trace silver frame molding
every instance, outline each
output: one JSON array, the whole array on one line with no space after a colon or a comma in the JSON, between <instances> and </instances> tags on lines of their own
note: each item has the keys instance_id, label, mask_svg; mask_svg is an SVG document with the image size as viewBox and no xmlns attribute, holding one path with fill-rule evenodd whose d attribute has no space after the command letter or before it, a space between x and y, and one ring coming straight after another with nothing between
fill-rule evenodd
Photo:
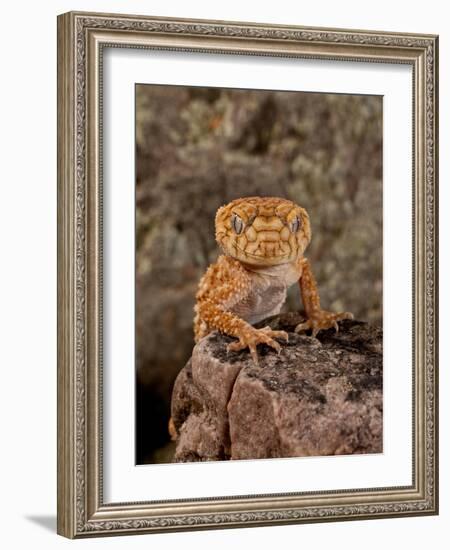
<instances>
[{"instance_id":1,"label":"silver frame molding","mask_svg":"<svg viewBox=\"0 0 450 550\"><path fill-rule=\"evenodd\" d=\"M151 532L172 531L438 514L438 312L437 308L438 194L437 189L438 40L438 36L228 22L69 12L58 17L58 533L70 538ZM151 493L148 502L104 504L102 492L102 108L102 52L104 47L126 47L229 54L237 54L410 64L413 69L413 263L414 267L413 376L413 485L405 487L209 498L177 501L151 501Z\"/></svg>"}]
</instances>

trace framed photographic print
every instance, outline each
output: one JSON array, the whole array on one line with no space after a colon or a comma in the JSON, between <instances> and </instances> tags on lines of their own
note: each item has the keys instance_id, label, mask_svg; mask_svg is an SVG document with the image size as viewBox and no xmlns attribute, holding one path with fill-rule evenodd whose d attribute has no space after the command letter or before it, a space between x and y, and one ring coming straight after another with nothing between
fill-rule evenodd
<instances>
[{"instance_id":1,"label":"framed photographic print","mask_svg":"<svg viewBox=\"0 0 450 550\"><path fill-rule=\"evenodd\" d=\"M434 514L438 511L437 234L437 157L438 41L437 36L71 12L58 17L58 533L78 537Z\"/></svg>"}]
</instances>

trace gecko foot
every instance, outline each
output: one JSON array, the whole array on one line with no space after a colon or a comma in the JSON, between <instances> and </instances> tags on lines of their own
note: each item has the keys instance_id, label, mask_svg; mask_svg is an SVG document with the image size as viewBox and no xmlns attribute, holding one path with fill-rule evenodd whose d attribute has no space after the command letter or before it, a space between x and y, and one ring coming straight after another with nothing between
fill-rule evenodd
<instances>
[{"instance_id":1,"label":"gecko foot","mask_svg":"<svg viewBox=\"0 0 450 550\"><path fill-rule=\"evenodd\" d=\"M312 337L316 337L319 331L335 327L337 333L339 329L338 321L346 319L353 319L353 314L349 312L334 313L323 310L318 311L313 313L307 321L298 325L295 329L296 334L297 333L311 329L312 331Z\"/></svg>"},{"instance_id":2,"label":"gecko foot","mask_svg":"<svg viewBox=\"0 0 450 550\"><path fill-rule=\"evenodd\" d=\"M252 327L244 331L239 337L239 341L230 343L227 348L227 351L239 351L248 347L251 355L251 356L255 364L258 365L257 344L265 344L275 349L279 354L281 351L281 345L274 339L276 338L288 341L288 334L284 331L273 330L268 326L261 329L256 329Z\"/></svg>"}]
</instances>

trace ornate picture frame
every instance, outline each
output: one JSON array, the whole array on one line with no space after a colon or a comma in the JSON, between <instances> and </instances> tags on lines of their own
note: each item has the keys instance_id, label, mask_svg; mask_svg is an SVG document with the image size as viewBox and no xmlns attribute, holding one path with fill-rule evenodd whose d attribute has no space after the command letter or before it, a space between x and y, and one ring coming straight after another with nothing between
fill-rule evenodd
<instances>
[{"instance_id":1,"label":"ornate picture frame","mask_svg":"<svg viewBox=\"0 0 450 550\"><path fill-rule=\"evenodd\" d=\"M437 308L438 196L438 37L430 35L297 27L258 24L71 12L58 16L58 533L69 538L212 528L222 528L438 514L438 312ZM103 260L102 187L103 183L102 130L102 56L105 47L210 53L405 64L412 67L413 175L413 353L412 484L407 486L334 490L313 492L157 501L149 494L147 502L105 503L103 497L103 432L102 386Z\"/></svg>"}]
</instances>

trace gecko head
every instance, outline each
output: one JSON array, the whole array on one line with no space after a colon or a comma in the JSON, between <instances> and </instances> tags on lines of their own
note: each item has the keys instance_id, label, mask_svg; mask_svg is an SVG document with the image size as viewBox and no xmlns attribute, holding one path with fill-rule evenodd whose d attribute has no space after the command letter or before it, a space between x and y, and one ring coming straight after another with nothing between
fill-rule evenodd
<instances>
[{"instance_id":1,"label":"gecko head","mask_svg":"<svg viewBox=\"0 0 450 550\"><path fill-rule=\"evenodd\" d=\"M311 231L309 217L305 209L287 199L271 197L247 197L234 200L218 209L215 220L216 234L216 239L225 254L251 266L273 266L294 261L302 256L311 239Z\"/></svg>"}]
</instances>

